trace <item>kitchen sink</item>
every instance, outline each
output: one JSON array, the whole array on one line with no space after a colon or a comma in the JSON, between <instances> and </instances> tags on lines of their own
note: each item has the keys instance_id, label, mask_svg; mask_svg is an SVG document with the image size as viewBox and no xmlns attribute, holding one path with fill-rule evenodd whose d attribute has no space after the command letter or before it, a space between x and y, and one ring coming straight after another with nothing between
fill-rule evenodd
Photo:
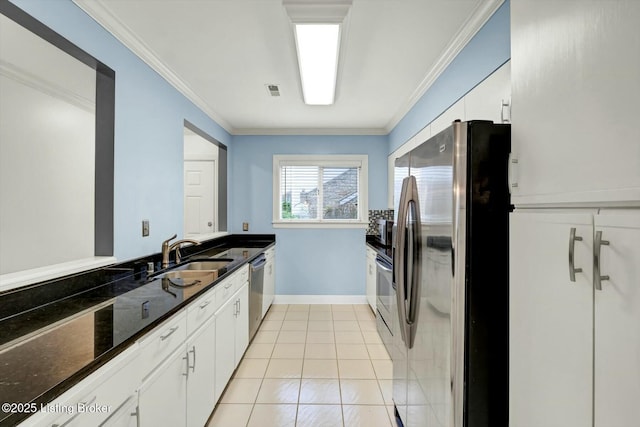
<instances>
[{"instance_id":1,"label":"kitchen sink","mask_svg":"<svg viewBox=\"0 0 640 427\"><path fill-rule=\"evenodd\" d=\"M198 285L207 285L217 279L219 275L218 270L178 270L176 271L170 271L156 277L156 279L162 279L163 284L179 287L188 287Z\"/></svg>"},{"instance_id":2,"label":"kitchen sink","mask_svg":"<svg viewBox=\"0 0 640 427\"><path fill-rule=\"evenodd\" d=\"M177 267L174 271L196 270L219 270L225 268L233 260L195 260L182 265Z\"/></svg>"},{"instance_id":3,"label":"kitchen sink","mask_svg":"<svg viewBox=\"0 0 640 427\"><path fill-rule=\"evenodd\" d=\"M213 282L220 276L226 272L226 266L234 260L228 259L218 259L214 260L206 259L194 259L163 273L161 272L156 275L150 277L150 280L154 280L161 279L163 287L169 286L182 287L189 287L198 285L205 286Z\"/></svg>"}]
</instances>

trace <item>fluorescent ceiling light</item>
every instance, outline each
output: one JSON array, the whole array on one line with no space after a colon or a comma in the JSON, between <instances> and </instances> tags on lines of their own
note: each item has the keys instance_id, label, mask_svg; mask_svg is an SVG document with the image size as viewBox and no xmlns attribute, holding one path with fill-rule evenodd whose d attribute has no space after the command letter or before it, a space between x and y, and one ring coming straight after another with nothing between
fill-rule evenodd
<instances>
[{"instance_id":1,"label":"fluorescent ceiling light","mask_svg":"<svg viewBox=\"0 0 640 427\"><path fill-rule=\"evenodd\" d=\"M334 103L340 33L340 24L295 24L296 42L303 94L305 103L311 105L330 105Z\"/></svg>"}]
</instances>

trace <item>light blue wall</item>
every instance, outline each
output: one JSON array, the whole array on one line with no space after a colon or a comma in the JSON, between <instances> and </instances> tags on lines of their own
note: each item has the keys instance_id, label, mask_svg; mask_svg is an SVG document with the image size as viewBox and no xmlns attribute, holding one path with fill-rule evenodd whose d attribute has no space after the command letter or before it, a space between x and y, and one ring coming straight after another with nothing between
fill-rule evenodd
<instances>
[{"instance_id":1,"label":"light blue wall","mask_svg":"<svg viewBox=\"0 0 640 427\"><path fill-rule=\"evenodd\" d=\"M388 142L386 136L235 136L233 140L231 190L234 194L232 212L229 222L235 233L242 233L242 222L250 222L250 233L275 233L277 241L276 260L276 294L284 295L365 295L365 229L285 229L272 227L273 191L272 178L273 154L367 154L369 174L369 209L385 209L386 202L387 158Z\"/></svg>"},{"instance_id":2,"label":"light blue wall","mask_svg":"<svg viewBox=\"0 0 640 427\"><path fill-rule=\"evenodd\" d=\"M250 233L277 233L277 294L363 295L365 275L364 229L305 230L272 228L272 154L369 154L369 209L382 209L386 207L387 154L395 150L501 65L509 59L509 0L506 1L388 136L231 136L89 17L70 0L11 0L17 5L115 70L116 76L115 175L115 256L123 260L158 252L161 240L175 233L181 234L183 221L182 198L182 121L186 119L229 147L229 226L231 232L242 233L241 222L250 222ZM140 237L141 219L150 219L151 237Z\"/></svg>"},{"instance_id":3,"label":"light blue wall","mask_svg":"<svg viewBox=\"0 0 640 427\"><path fill-rule=\"evenodd\" d=\"M480 30L456 57L421 98L395 127L389 135L389 153L393 152L461 98L494 71L510 59L510 0L506 0Z\"/></svg>"},{"instance_id":4,"label":"light blue wall","mask_svg":"<svg viewBox=\"0 0 640 427\"><path fill-rule=\"evenodd\" d=\"M185 118L227 146L231 141L230 135L80 9L70 0L12 0L12 2L116 71L115 118L115 185L114 196L115 256L121 261L160 251L160 242L175 233L182 234L183 226L183 122ZM150 237L141 238L141 222L144 218L150 220Z\"/></svg>"}]
</instances>

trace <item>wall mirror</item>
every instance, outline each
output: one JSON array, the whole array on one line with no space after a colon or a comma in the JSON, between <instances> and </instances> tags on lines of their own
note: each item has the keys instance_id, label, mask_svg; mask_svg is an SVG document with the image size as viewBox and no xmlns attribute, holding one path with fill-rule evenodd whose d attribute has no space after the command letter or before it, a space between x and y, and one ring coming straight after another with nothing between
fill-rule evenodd
<instances>
[{"instance_id":1,"label":"wall mirror","mask_svg":"<svg viewBox=\"0 0 640 427\"><path fill-rule=\"evenodd\" d=\"M26 274L44 280L37 274L53 267L63 271L63 266L113 255L113 161L115 72L52 30L9 2L0 2L0 123L0 274L0 292L26 283L20 277Z\"/></svg>"}]
</instances>

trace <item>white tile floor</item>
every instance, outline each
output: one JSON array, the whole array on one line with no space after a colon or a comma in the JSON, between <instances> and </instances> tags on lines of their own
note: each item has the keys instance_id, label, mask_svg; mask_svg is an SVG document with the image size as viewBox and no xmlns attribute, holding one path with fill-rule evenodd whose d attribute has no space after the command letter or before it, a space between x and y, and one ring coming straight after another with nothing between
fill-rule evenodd
<instances>
[{"instance_id":1,"label":"white tile floor","mask_svg":"<svg viewBox=\"0 0 640 427\"><path fill-rule=\"evenodd\" d=\"M368 305L272 305L221 399L207 427L268 427L272 426L347 427L394 427L392 400L392 367L390 358L376 331L375 318Z\"/></svg>"}]
</instances>

